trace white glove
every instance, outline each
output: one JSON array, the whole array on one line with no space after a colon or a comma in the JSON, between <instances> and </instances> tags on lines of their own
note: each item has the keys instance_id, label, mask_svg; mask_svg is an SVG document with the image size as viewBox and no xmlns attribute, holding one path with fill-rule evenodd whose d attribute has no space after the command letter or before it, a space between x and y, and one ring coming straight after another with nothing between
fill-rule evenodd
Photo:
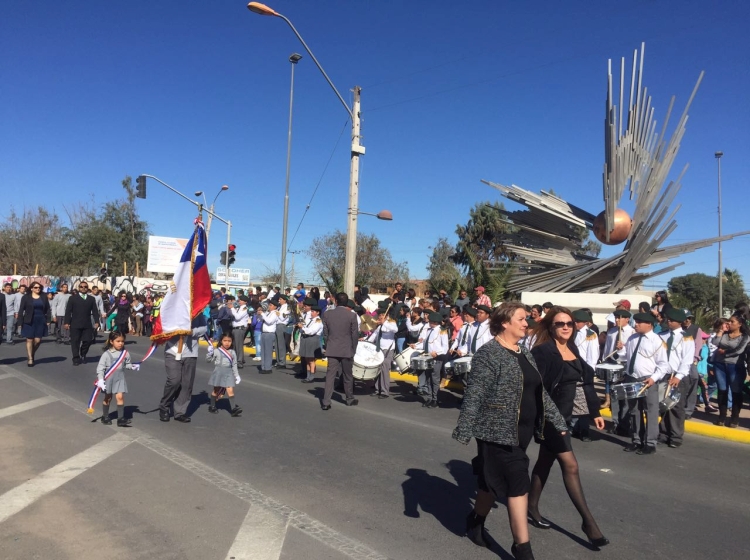
<instances>
[{"instance_id":1,"label":"white glove","mask_svg":"<svg viewBox=\"0 0 750 560\"><path fill-rule=\"evenodd\" d=\"M211 344L210 343L208 347L207 354L208 356L212 356L213 355L215 350L213 345Z\"/></svg>"},{"instance_id":2,"label":"white glove","mask_svg":"<svg viewBox=\"0 0 750 560\"><path fill-rule=\"evenodd\" d=\"M235 375L235 383L238 384L240 383L241 379L239 375Z\"/></svg>"},{"instance_id":3,"label":"white glove","mask_svg":"<svg viewBox=\"0 0 750 560\"><path fill-rule=\"evenodd\" d=\"M99 389L103 392L105 392L105 388L106 384L104 379L98 379L96 384Z\"/></svg>"},{"instance_id":4,"label":"white glove","mask_svg":"<svg viewBox=\"0 0 750 560\"><path fill-rule=\"evenodd\" d=\"M140 364L131 364L131 369L134 371L139 371L140 369Z\"/></svg>"}]
</instances>

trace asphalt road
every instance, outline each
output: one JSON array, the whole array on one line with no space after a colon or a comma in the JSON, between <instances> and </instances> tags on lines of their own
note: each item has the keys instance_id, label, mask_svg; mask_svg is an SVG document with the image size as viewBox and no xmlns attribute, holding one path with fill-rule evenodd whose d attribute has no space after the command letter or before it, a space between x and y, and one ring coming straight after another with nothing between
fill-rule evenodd
<instances>
[{"instance_id":1,"label":"asphalt road","mask_svg":"<svg viewBox=\"0 0 750 560\"><path fill-rule=\"evenodd\" d=\"M207 413L209 367L200 357L188 424L160 422L156 410L164 382L163 350L159 350L138 372L127 372L126 416L133 416L133 428L106 427L84 414L101 346L94 346L87 365L72 367L69 347L44 341L37 356L38 366L27 369L23 345L0 346L0 477L0 558L100 558L104 556L214 559L231 558L358 558L439 559L510 558L511 538L503 506L492 513L486 525L496 543L492 550L479 549L462 536L465 514L470 510L476 487L469 463L475 450L450 438L458 414L459 397L446 392L439 410L423 409L411 394L410 384L395 382L390 400L373 399L360 387L360 406L346 407L340 397L326 413L319 406L323 374L318 374L319 383L307 386L281 370L261 376L251 362L242 370L236 401L245 408L242 418ZM622 439L597 433L593 443L574 443L588 502L611 545L597 552L587 545L575 510L567 497L558 471L552 473L542 499L541 512L556 525L551 531L530 530L536 558L666 558L691 559L744 557L749 549L745 531L750 515L747 446L689 435L678 451L661 446L655 455L646 457L622 453ZM145 340L127 344L133 359L138 361L148 348ZM531 444L532 464L538 450Z\"/></svg>"}]
</instances>

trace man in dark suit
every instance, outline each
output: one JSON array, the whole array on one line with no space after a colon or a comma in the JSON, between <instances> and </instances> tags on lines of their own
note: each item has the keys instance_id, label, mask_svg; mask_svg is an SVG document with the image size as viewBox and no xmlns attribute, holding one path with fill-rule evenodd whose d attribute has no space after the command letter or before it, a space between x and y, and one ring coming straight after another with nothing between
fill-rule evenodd
<instances>
[{"instance_id":1,"label":"man in dark suit","mask_svg":"<svg viewBox=\"0 0 750 560\"><path fill-rule=\"evenodd\" d=\"M73 365L77 366L85 362L87 353L95 337L95 333L93 325L98 324L99 316L96 299L88 293L88 285L86 281L82 281L78 287L78 294L70 297L66 306L64 324L63 329L69 329L73 359Z\"/></svg>"},{"instance_id":2,"label":"man in dark suit","mask_svg":"<svg viewBox=\"0 0 750 560\"><path fill-rule=\"evenodd\" d=\"M331 398L334 388L334 383L339 367L341 368L347 407L359 404L353 395L353 380L352 373L353 359L358 341L358 327L357 316L347 307L348 295L342 292L336 295L336 308L326 311L323 316L324 329L323 333L326 343L326 355L328 362L324 395L321 405L323 410L329 410L331 406Z\"/></svg>"}]
</instances>

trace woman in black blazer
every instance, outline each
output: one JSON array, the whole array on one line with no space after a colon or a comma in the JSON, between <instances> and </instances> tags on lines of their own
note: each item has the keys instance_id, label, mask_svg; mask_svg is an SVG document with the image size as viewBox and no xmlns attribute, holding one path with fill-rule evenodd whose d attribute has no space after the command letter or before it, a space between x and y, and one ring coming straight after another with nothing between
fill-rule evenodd
<instances>
[{"instance_id":1,"label":"woman in black blazer","mask_svg":"<svg viewBox=\"0 0 750 560\"><path fill-rule=\"evenodd\" d=\"M19 320L22 324L21 335L26 338L27 362L28 367L33 367L35 354L43 337L47 335L47 319L50 309L49 301L46 294L42 293L42 288L41 284L37 282L33 282L30 287L29 292L24 295L21 300L19 312Z\"/></svg>"},{"instance_id":2,"label":"woman in black blazer","mask_svg":"<svg viewBox=\"0 0 750 560\"><path fill-rule=\"evenodd\" d=\"M581 357L575 344L575 325L570 310L554 305L539 323L535 344L531 352L535 359L545 387L566 421L570 423L576 396L576 389L581 383L585 397L585 405L598 430L604 429L604 421L599 412L599 400L593 385L594 371ZM573 452L569 430L564 437L551 426L545 425L544 438L540 443L539 455L532 472L528 520L536 528L549 529L551 524L542 518L538 509L539 500L553 464L557 460L561 467L564 484L569 496L582 518L582 529L593 546L600 547L610 543L602 534L587 505L580 480L577 460Z\"/></svg>"}]
</instances>

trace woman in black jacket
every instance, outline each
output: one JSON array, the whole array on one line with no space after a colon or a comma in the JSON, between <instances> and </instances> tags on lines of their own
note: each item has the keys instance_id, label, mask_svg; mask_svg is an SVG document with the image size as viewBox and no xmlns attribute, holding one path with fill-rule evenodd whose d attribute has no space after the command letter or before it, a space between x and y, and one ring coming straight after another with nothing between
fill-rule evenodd
<instances>
[{"instance_id":1,"label":"woman in black jacket","mask_svg":"<svg viewBox=\"0 0 750 560\"><path fill-rule=\"evenodd\" d=\"M598 429L604 429L604 421L599 412L599 400L593 385L594 371L581 357L574 342L575 326L571 313L566 307L553 306L539 323L536 340L532 352L543 380L544 386L566 421L570 422L576 397L576 389L581 382L586 401L579 404L588 408L589 414ZM529 497L528 520L533 526L543 529L549 529L551 524L542 518L538 509L539 499L555 459L561 466L564 484L569 496L582 518L582 529L593 546L600 547L610 543L602 534L587 505L580 480L577 460L572 449L570 434L560 435L556 430L547 428L544 433L544 439L540 443L539 455L533 470Z\"/></svg>"},{"instance_id":2,"label":"woman in black jacket","mask_svg":"<svg viewBox=\"0 0 750 560\"><path fill-rule=\"evenodd\" d=\"M115 322L115 330L125 335L129 333L129 326L132 302L132 297L128 295L125 291L121 291L118 295L118 297L115 301L115 306L116 314L114 324Z\"/></svg>"},{"instance_id":3,"label":"woman in black jacket","mask_svg":"<svg viewBox=\"0 0 750 560\"><path fill-rule=\"evenodd\" d=\"M49 301L46 295L42 293L42 288L41 284L37 282L33 282L28 293L24 294L21 300L19 312L19 321L22 325L21 334L26 340L26 346L28 362L27 363L28 367L33 367L35 354L43 337L47 335L47 319L50 309Z\"/></svg>"}]
</instances>

